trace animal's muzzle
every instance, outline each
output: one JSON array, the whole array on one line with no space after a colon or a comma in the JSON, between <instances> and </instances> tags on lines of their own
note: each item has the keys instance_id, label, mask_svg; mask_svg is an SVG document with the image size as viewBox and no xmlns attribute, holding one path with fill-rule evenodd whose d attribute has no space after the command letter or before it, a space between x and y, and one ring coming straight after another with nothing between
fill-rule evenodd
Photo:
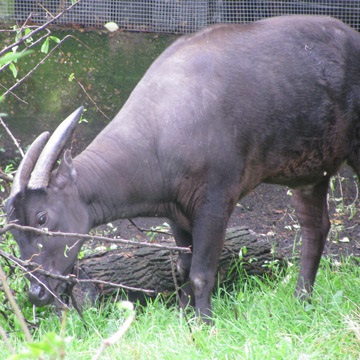
<instances>
[{"instance_id":1,"label":"animal's muzzle","mask_svg":"<svg viewBox=\"0 0 360 360\"><path fill-rule=\"evenodd\" d=\"M33 304L38 307L44 306L50 304L54 299L53 295L41 284L37 282L32 284L31 285L28 294L29 301Z\"/></svg>"}]
</instances>

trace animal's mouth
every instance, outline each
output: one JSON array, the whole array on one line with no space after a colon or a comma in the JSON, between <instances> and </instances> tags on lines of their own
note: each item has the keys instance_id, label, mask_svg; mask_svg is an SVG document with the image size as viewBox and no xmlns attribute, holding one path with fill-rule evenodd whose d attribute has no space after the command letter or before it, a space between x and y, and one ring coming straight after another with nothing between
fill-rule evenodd
<instances>
[{"instance_id":1,"label":"animal's mouth","mask_svg":"<svg viewBox=\"0 0 360 360\"><path fill-rule=\"evenodd\" d=\"M34 305L38 307L40 307L51 304L54 300L54 295L47 290L44 285L41 284L37 282L30 286L30 288L28 292L28 297L30 302Z\"/></svg>"},{"instance_id":2,"label":"animal's mouth","mask_svg":"<svg viewBox=\"0 0 360 360\"><path fill-rule=\"evenodd\" d=\"M40 307L48 305L54 302L55 297L59 296L59 295L63 290L66 286L66 284L62 282L57 282L51 285L43 280L40 282L36 280L32 282L28 291L28 297L30 302L35 306Z\"/></svg>"}]
</instances>

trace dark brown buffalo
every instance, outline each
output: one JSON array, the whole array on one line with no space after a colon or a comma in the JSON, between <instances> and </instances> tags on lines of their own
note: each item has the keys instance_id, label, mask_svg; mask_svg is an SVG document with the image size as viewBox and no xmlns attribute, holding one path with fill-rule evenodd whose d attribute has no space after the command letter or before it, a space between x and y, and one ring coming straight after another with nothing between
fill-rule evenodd
<instances>
[{"instance_id":1,"label":"dark brown buffalo","mask_svg":"<svg viewBox=\"0 0 360 360\"><path fill-rule=\"evenodd\" d=\"M215 25L192 35L182 37L171 46L154 62L119 113L85 150L73 160L66 150L60 168L52 170L68 136L76 125L81 109L70 116L62 126L66 130L57 130L46 146L47 134L42 135L32 147L19 169L11 195L6 205L9 221L55 231L87 233L92 227L117 219L141 216L169 217L177 245L192 246L192 253L179 256L178 269L184 284L181 295L181 306L192 305L204 320L211 315L210 298L228 219L238 201L262 182L281 184L294 188L294 202L303 232L301 268L296 290L297 296L311 292L329 227L326 197L330 178L345 161L360 175L360 35L342 22L327 17L307 16L285 16L243 25ZM44 269L60 274L69 274L82 244L75 239L56 237L47 238L27 232L13 230L23 258L38 262ZM40 283L32 277L29 298L36 306L49 304L59 289L60 281L39 276Z\"/></svg>"}]
</instances>

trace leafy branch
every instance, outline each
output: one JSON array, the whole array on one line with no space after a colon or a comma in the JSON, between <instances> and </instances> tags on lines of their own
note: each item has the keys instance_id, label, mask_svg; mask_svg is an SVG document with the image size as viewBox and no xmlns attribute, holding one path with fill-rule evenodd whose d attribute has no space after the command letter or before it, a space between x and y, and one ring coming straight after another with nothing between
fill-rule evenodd
<instances>
[{"instance_id":1,"label":"leafy branch","mask_svg":"<svg viewBox=\"0 0 360 360\"><path fill-rule=\"evenodd\" d=\"M40 26L31 26L27 24L31 19L31 14L21 27L14 26L12 32L15 32L15 41L11 44L0 51L0 74L8 66L16 79L17 75L17 70L14 64L16 63L18 59L30 53L32 48L41 43L42 43L41 52L48 54L36 65L36 66L20 79L0 97L0 100L9 93L15 96L12 91L26 80L52 53L68 36L61 40L51 35L51 31L48 29L49 25L58 19L64 14L69 11L82 0L73 1L73 2L70 6L64 9L54 17L48 11L47 13L51 15L51 19L42 25ZM50 40L54 41L58 45L49 53L48 53ZM38 39L34 40L35 38L41 31L45 31L45 34L40 36ZM20 45L24 45L24 49L18 52ZM22 102L26 103L24 100L17 97Z\"/></svg>"},{"instance_id":2,"label":"leafy branch","mask_svg":"<svg viewBox=\"0 0 360 360\"><path fill-rule=\"evenodd\" d=\"M38 33L43 30L44 30L48 31L47 27L57 20L64 14L69 11L79 3L83 0L76 0L78 1L74 1L71 5L60 12L55 16L42 25L37 27L32 31L19 38L19 39L12 44L6 47L2 50L0 52L0 56L2 56L15 47L18 46ZM29 22L30 18L30 15L29 17L22 27L23 29L26 25L28 20Z\"/></svg>"}]
</instances>

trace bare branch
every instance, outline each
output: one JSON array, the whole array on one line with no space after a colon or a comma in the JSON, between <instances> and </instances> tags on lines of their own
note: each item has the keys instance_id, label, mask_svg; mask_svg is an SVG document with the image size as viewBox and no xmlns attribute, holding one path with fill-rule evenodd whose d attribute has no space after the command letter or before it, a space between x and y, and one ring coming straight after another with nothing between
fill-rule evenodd
<instances>
[{"instance_id":1,"label":"bare branch","mask_svg":"<svg viewBox=\"0 0 360 360\"><path fill-rule=\"evenodd\" d=\"M32 337L29 330L27 326L23 315L15 300L13 294L12 296L11 290L7 282L6 275L2 268L1 263L0 266L0 280L3 286L4 291L11 305L24 333L25 337L28 342L32 342Z\"/></svg>"},{"instance_id":2,"label":"bare branch","mask_svg":"<svg viewBox=\"0 0 360 360\"><path fill-rule=\"evenodd\" d=\"M24 153L18 142L9 129L1 117L0 118L0 123L4 128L11 138L18 149L22 157L24 157Z\"/></svg>"},{"instance_id":3,"label":"bare branch","mask_svg":"<svg viewBox=\"0 0 360 360\"><path fill-rule=\"evenodd\" d=\"M99 112L108 120L110 120L110 118L100 109L95 101L90 95L87 91L83 84L78 80L76 76L74 76L74 78L79 86L80 86L83 91Z\"/></svg>"},{"instance_id":4,"label":"bare branch","mask_svg":"<svg viewBox=\"0 0 360 360\"><path fill-rule=\"evenodd\" d=\"M74 274L66 275L66 276L55 274L41 268L41 265L35 262L24 261L13 256L7 253L0 249L0 255L7 259L11 261L16 265L20 267L26 274L34 278L42 285L64 306L68 308L57 295L50 290L46 285L33 274L35 270L37 273L56 280L62 281L68 284L90 283L108 285L112 287L120 288L131 291L142 292L149 295L155 295L157 292L153 290L129 286L122 284L93 279L78 279Z\"/></svg>"},{"instance_id":5,"label":"bare branch","mask_svg":"<svg viewBox=\"0 0 360 360\"><path fill-rule=\"evenodd\" d=\"M153 229L146 229L138 226L132 219L128 219L129 222L139 231L144 233L148 233L150 232L165 235L172 236L172 234L173 233L164 231Z\"/></svg>"},{"instance_id":6,"label":"bare branch","mask_svg":"<svg viewBox=\"0 0 360 360\"><path fill-rule=\"evenodd\" d=\"M76 284L83 283L90 283L107 285L113 287L120 288L131 291L142 292L149 295L156 295L157 293L155 290L140 288L117 283L110 282L102 280L92 279L79 279L75 277L71 276L69 281Z\"/></svg>"},{"instance_id":7,"label":"bare branch","mask_svg":"<svg viewBox=\"0 0 360 360\"><path fill-rule=\"evenodd\" d=\"M41 266L35 262L23 261L0 250L0 255L10 260L19 266L29 275L35 278L62 303L61 299L48 289L32 272L36 270L37 273L58 280L63 281L69 284L90 283L108 285L114 287L122 288L126 290L141 292L151 295L155 295L157 291L134 287L101 280L89 279L79 279L72 275L63 276L49 272L41 268ZM45 236L61 236L67 238L76 238L86 240L96 240L104 242L119 243L134 246L141 246L159 248L166 250L190 253L191 249L186 247L166 246L159 244L120 239L113 239L101 236L89 235L74 233L50 232L48 231L27 226L23 226L11 223L0 230L0 235L1 235L14 228L20 230L33 232Z\"/></svg>"},{"instance_id":8,"label":"bare branch","mask_svg":"<svg viewBox=\"0 0 360 360\"><path fill-rule=\"evenodd\" d=\"M55 277L55 279L57 275L52 274L41 269L37 269L41 267L41 265L34 263L26 262L19 259L14 256L10 255L5 252L1 250L0 251L0 255L7 259L11 261L17 266L21 268L24 272L24 273L37 280L39 284L41 284L48 292L52 294L61 305L65 308L69 309L69 308L60 298L57 294L56 294L44 283L30 271L26 270L28 266L31 266L37 270L40 275L44 272L44 276L45 275L49 274L48 277Z\"/></svg>"},{"instance_id":9,"label":"bare branch","mask_svg":"<svg viewBox=\"0 0 360 360\"><path fill-rule=\"evenodd\" d=\"M15 351L11 344L9 339L8 338L7 334L3 327L0 324L0 334L3 339L4 342L9 350L11 354L15 354Z\"/></svg>"},{"instance_id":10,"label":"bare branch","mask_svg":"<svg viewBox=\"0 0 360 360\"><path fill-rule=\"evenodd\" d=\"M9 91L9 93L21 102L27 105L28 105L28 102L27 102L23 99L18 96L18 95L14 93ZM7 91L9 90L2 84L0 84L0 87L6 90ZM0 71L1 73L1 68Z\"/></svg>"},{"instance_id":11,"label":"bare branch","mask_svg":"<svg viewBox=\"0 0 360 360\"><path fill-rule=\"evenodd\" d=\"M11 182L13 181L13 177L11 175L5 174L0 168L0 179L1 179L7 182Z\"/></svg>"},{"instance_id":12,"label":"bare branch","mask_svg":"<svg viewBox=\"0 0 360 360\"><path fill-rule=\"evenodd\" d=\"M76 238L86 240L94 240L113 243L119 243L138 247L141 246L150 247L167 250L189 253L191 249L187 247L165 246L160 244L134 241L123 239L113 239L101 236L72 233L52 232L27 226L23 226L11 223L0 230L0 235L1 235L14 228L20 230L33 232L45 236L61 236L67 238ZM36 270L37 273L58 280L63 281L69 284L90 283L108 285L114 287L122 288L126 290L141 292L151 295L155 295L157 291L134 287L101 280L89 279L79 279L72 275L63 276L49 272L41 268L41 266L35 262L23 261L0 250L0 255L10 260L19 266L31 276L36 278L32 272ZM45 288L49 291L61 302L61 300L47 288ZM44 285L39 279L38 281L43 285Z\"/></svg>"},{"instance_id":13,"label":"bare branch","mask_svg":"<svg viewBox=\"0 0 360 360\"><path fill-rule=\"evenodd\" d=\"M19 230L32 232L40 235L47 236L60 236L66 238L78 238L84 240L96 240L104 242L124 244L134 246L142 246L147 247L160 248L166 250L176 251L184 253L191 253L191 247L165 246L161 244L135 241L118 238L111 238L95 235L84 234L74 233L68 233L47 231L46 229L39 229L28 226L22 226L14 223L10 223L6 226L0 230L0 235L12 229L17 229Z\"/></svg>"}]
</instances>

